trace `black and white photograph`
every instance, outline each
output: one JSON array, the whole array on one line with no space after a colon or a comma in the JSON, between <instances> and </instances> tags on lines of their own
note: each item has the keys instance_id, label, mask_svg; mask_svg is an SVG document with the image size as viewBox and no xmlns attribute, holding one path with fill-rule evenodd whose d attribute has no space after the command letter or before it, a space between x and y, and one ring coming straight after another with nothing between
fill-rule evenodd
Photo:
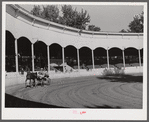
<instances>
[{"instance_id":1,"label":"black and white photograph","mask_svg":"<svg viewBox=\"0 0 149 122\"><path fill-rule=\"evenodd\" d=\"M143 2L132 2L116 3L104 2L32 2L2 2L2 80L2 119L30 119L35 120L66 119L113 120L147 120L147 33L147 3Z\"/></svg>"}]
</instances>

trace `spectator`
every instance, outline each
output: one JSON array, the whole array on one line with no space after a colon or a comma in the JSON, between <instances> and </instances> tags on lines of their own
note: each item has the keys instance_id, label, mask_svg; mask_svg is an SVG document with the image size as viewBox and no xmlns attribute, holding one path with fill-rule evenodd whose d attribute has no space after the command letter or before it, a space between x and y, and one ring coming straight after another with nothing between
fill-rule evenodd
<instances>
[{"instance_id":1,"label":"spectator","mask_svg":"<svg viewBox=\"0 0 149 122\"><path fill-rule=\"evenodd\" d=\"M24 70L25 69L21 68L21 74L24 75Z\"/></svg>"}]
</instances>

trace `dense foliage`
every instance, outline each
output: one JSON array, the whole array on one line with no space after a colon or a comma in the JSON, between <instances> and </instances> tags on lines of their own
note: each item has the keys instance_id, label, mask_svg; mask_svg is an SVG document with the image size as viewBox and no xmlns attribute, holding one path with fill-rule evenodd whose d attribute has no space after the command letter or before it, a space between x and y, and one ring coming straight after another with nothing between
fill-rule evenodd
<instances>
[{"instance_id":1,"label":"dense foliage","mask_svg":"<svg viewBox=\"0 0 149 122\"><path fill-rule=\"evenodd\" d=\"M40 6L39 5L35 6L34 4L34 7L31 11L31 12L33 15L38 16L40 17L42 12Z\"/></svg>"},{"instance_id":2,"label":"dense foliage","mask_svg":"<svg viewBox=\"0 0 149 122\"><path fill-rule=\"evenodd\" d=\"M42 17L45 19L49 20L53 22L58 22L59 12L59 10L56 6L52 5L47 5L45 8L43 5Z\"/></svg>"},{"instance_id":3,"label":"dense foliage","mask_svg":"<svg viewBox=\"0 0 149 122\"><path fill-rule=\"evenodd\" d=\"M120 32L128 32L141 33L143 32L144 20L144 12L140 13L142 14L136 15L134 16L133 21L130 22L128 26L130 28L127 30L122 29Z\"/></svg>"},{"instance_id":4,"label":"dense foliage","mask_svg":"<svg viewBox=\"0 0 149 122\"><path fill-rule=\"evenodd\" d=\"M86 10L84 12L82 8L81 12L77 12L76 9L74 10L71 5L65 5L63 6L62 7L62 11L63 15L60 19L60 23L64 24L68 26L74 27L80 29L85 29L86 27L86 25L89 21L90 23L90 17Z\"/></svg>"},{"instance_id":5,"label":"dense foliage","mask_svg":"<svg viewBox=\"0 0 149 122\"><path fill-rule=\"evenodd\" d=\"M144 13L143 12L139 15L135 15L133 19L134 20L130 22L129 27L129 31L131 32L135 32L140 33L138 32L143 32L143 25L144 27L143 21L144 17Z\"/></svg>"},{"instance_id":6,"label":"dense foliage","mask_svg":"<svg viewBox=\"0 0 149 122\"><path fill-rule=\"evenodd\" d=\"M83 30L85 30L87 26L87 25L90 21L90 16L87 12L87 11L82 9L79 13L76 9L73 9L71 5L63 5L61 8L61 12L62 12L61 14L57 6L53 5L42 6L42 9L41 6L37 5L37 6L35 5L33 9L31 11L32 14L39 17L49 20L53 22L54 22L68 26L76 28ZM90 27L89 26L88 30L95 31L99 31L102 30L98 27L96 27L94 25L90 25ZM93 29L91 26L94 26Z\"/></svg>"},{"instance_id":7,"label":"dense foliage","mask_svg":"<svg viewBox=\"0 0 149 122\"><path fill-rule=\"evenodd\" d=\"M100 27L96 27L95 25L89 25L88 28L88 30L93 31L100 31L101 30Z\"/></svg>"}]
</instances>

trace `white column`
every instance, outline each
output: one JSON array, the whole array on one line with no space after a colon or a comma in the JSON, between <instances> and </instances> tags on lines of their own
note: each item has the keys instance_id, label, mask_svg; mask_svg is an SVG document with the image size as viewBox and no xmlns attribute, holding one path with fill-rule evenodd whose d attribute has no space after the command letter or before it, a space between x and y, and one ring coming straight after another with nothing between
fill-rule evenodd
<instances>
[{"instance_id":1,"label":"white column","mask_svg":"<svg viewBox=\"0 0 149 122\"><path fill-rule=\"evenodd\" d=\"M123 59L123 63L125 69L125 59L124 48L122 51Z\"/></svg>"},{"instance_id":2,"label":"white column","mask_svg":"<svg viewBox=\"0 0 149 122\"><path fill-rule=\"evenodd\" d=\"M63 72L65 72L64 69L65 71L64 66L65 61L64 54L64 47L62 47L62 53L63 65Z\"/></svg>"},{"instance_id":3,"label":"white column","mask_svg":"<svg viewBox=\"0 0 149 122\"><path fill-rule=\"evenodd\" d=\"M49 46L47 44L47 52L48 64L48 73L50 70L50 55L49 50Z\"/></svg>"},{"instance_id":4,"label":"white column","mask_svg":"<svg viewBox=\"0 0 149 122\"><path fill-rule=\"evenodd\" d=\"M107 48L107 60L108 70L109 68L109 53Z\"/></svg>"},{"instance_id":5,"label":"white column","mask_svg":"<svg viewBox=\"0 0 149 122\"><path fill-rule=\"evenodd\" d=\"M80 68L80 64L79 53L79 49L77 49L77 53L78 65L78 71Z\"/></svg>"},{"instance_id":6,"label":"white column","mask_svg":"<svg viewBox=\"0 0 149 122\"><path fill-rule=\"evenodd\" d=\"M31 44L32 50L32 70L34 73L34 44L33 43Z\"/></svg>"},{"instance_id":7,"label":"white column","mask_svg":"<svg viewBox=\"0 0 149 122\"><path fill-rule=\"evenodd\" d=\"M139 63L141 68L141 60L140 49L138 49L139 59Z\"/></svg>"},{"instance_id":8,"label":"white column","mask_svg":"<svg viewBox=\"0 0 149 122\"><path fill-rule=\"evenodd\" d=\"M92 61L93 69L95 69L94 62L94 51L92 49Z\"/></svg>"},{"instance_id":9,"label":"white column","mask_svg":"<svg viewBox=\"0 0 149 122\"><path fill-rule=\"evenodd\" d=\"M18 72L18 50L17 43L17 39L15 39L15 57L16 61L15 59L16 65L16 72Z\"/></svg>"}]
</instances>

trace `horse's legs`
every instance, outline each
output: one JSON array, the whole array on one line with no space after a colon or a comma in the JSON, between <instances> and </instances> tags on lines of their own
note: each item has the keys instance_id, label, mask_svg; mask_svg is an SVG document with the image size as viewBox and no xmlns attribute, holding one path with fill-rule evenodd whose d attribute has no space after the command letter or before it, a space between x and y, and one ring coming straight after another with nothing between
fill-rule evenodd
<instances>
[{"instance_id":1,"label":"horse's legs","mask_svg":"<svg viewBox=\"0 0 149 122\"><path fill-rule=\"evenodd\" d=\"M35 85L35 79L30 79L34 81L31 82L31 86L34 87Z\"/></svg>"},{"instance_id":2,"label":"horse's legs","mask_svg":"<svg viewBox=\"0 0 149 122\"><path fill-rule=\"evenodd\" d=\"M51 79L50 78L46 79L48 80L48 85L52 84L51 83Z\"/></svg>"},{"instance_id":3,"label":"horse's legs","mask_svg":"<svg viewBox=\"0 0 149 122\"><path fill-rule=\"evenodd\" d=\"M34 79L34 87L36 87L36 80L38 79Z\"/></svg>"},{"instance_id":4,"label":"horse's legs","mask_svg":"<svg viewBox=\"0 0 149 122\"><path fill-rule=\"evenodd\" d=\"M35 81L35 87L36 87L38 82L36 78Z\"/></svg>"},{"instance_id":5,"label":"horse's legs","mask_svg":"<svg viewBox=\"0 0 149 122\"><path fill-rule=\"evenodd\" d=\"M25 88L27 88L27 79L26 77L25 84Z\"/></svg>"},{"instance_id":6,"label":"horse's legs","mask_svg":"<svg viewBox=\"0 0 149 122\"><path fill-rule=\"evenodd\" d=\"M34 80L32 78L31 81L31 87L33 87ZM33 81L32 82L32 80L33 80Z\"/></svg>"},{"instance_id":7,"label":"horse's legs","mask_svg":"<svg viewBox=\"0 0 149 122\"><path fill-rule=\"evenodd\" d=\"M31 88L31 78L29 84L30 86Z\"/></svg>"},{"instance_id":8,"label":"horse's legs","mask_svg":"<svg viewBox=\"0 0 149 122\"><path fill-rule=\"evenodd\" d=\"M33 86L36 87L36 82L34 78Z\"/></svg>"},{"instance_id":9,"label":"horse's legs","mask_svg":"<svg viewBox=\"0 0 149 122\"><path fill-rule=\"evenodd\" d=\"M49 81L49 86L51 84L52 80L51 78Z\"/></svg>"},{"instance_id":10,"label":"horse's legs","mask_svg":"<svg viewBox=\"0 0 149 122\"><path fill-rule=\"evenodd\" d=\"M41 86L43 86L43 79L41 79Z\"/></svg>"},{"instance_id":11,"label":"horse's legs","mask_svg":"<svg viewBox=\"0 0 149 122\"><path fill-rule=\"evenodd\" d=\"M44 86L43 79L41 81L41 86Z\"/></svg>"}]
</instances>

